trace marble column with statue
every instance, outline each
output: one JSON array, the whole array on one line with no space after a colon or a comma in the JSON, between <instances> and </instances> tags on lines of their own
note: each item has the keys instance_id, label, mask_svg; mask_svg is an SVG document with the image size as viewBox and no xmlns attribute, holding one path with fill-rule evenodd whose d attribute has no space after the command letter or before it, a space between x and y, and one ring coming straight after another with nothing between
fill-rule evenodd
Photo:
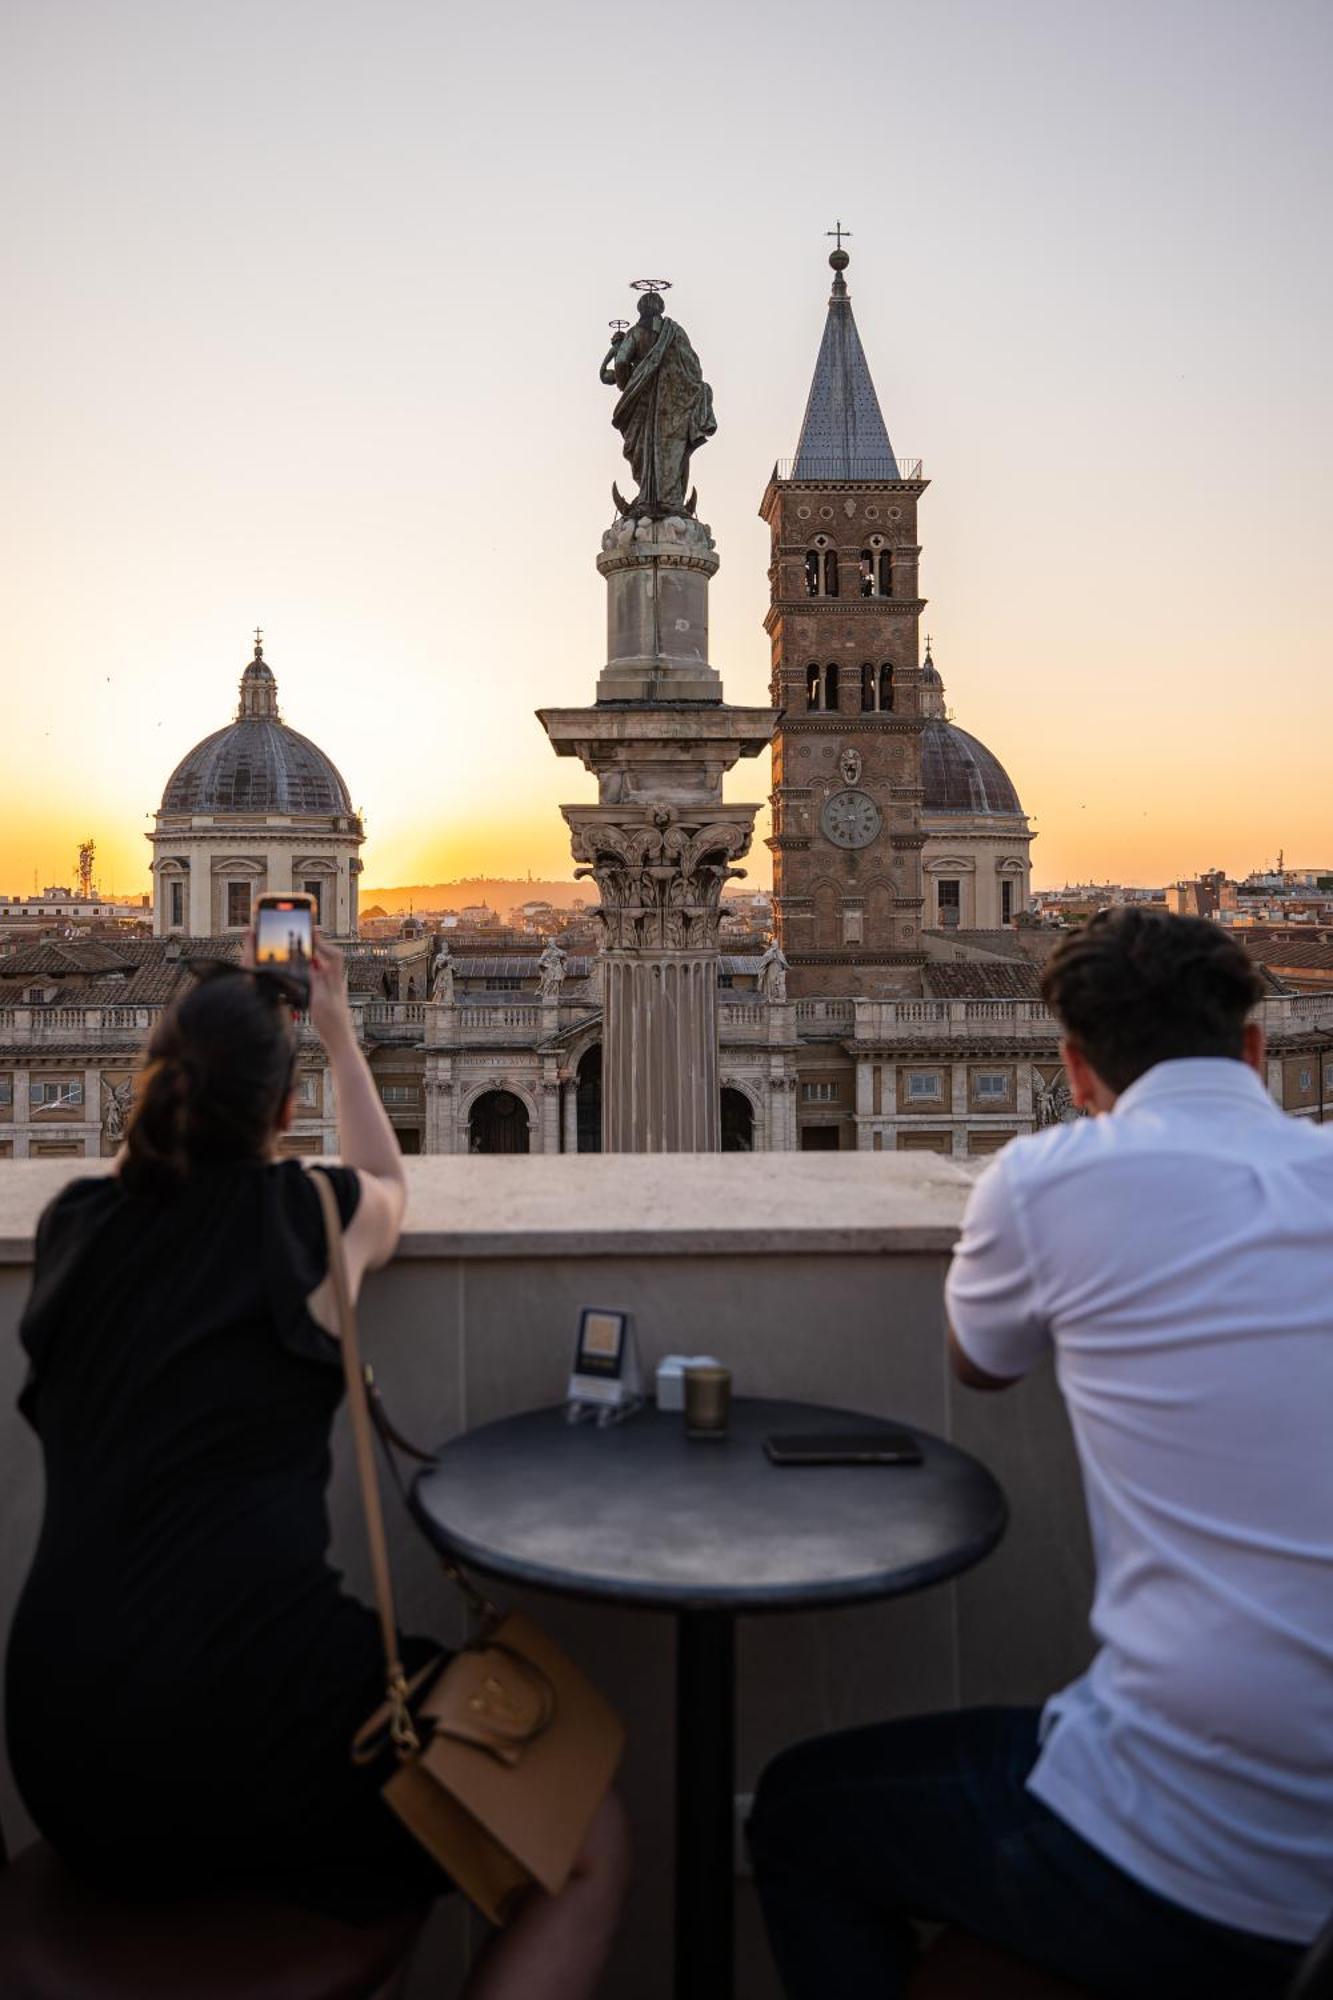
<instances>
[{"instance_id":1,"label":"marble column with statue","mask_svg":"<svg viewBox=\"0 0 1333 2000\"><path fill-rule=\"evenodd\" d=\"M717 992L721 893L750 846L758 804L724 804L722 778L741 758L758 756L771 739L777 712L725 704L720 676L708 659L708 586L720 560L689 483L689 459L717 430L711 390L683 328L664 313L665 280L640 280L636 323L615 322L600 378L620 391L612 416L639 488L631 501L612 488L615 513L596 563L607 585L607 654L593 707L538 712L557 755L577 756L598 781L597 802L563 807L579 875L597 882L603 931L603 1148L608 1151L717 1151L720 1147Z\"/></svg>"}]
</instances>

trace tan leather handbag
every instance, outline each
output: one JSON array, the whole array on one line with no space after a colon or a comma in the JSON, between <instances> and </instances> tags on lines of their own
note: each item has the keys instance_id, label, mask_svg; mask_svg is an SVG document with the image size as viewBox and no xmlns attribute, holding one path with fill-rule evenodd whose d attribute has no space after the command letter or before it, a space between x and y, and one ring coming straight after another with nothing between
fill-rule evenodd
<instances>
[{"instance_id":1,"label":"tan leather handbag","mask_svg":"<svg viewBox=\"0 0 1333 2000\"><path fill-rule=\"evenodd\" d=\"M386 1668L386 1702L358 1734L351 1753L357 1762L370 1764L390 1741L399 1763L381 1795L459 1888L491 1922L501 1924L533 1884L554 1895L563 1890L621 1758L624 1728L599 1691L533 1621L518 1613L504 1614L476 1591L452 1561L444 1569L479 1616L479 1630L459 1652L429 1666L408 1684L400 1657L369 1405L336 1198L327 1174L311 1173L322 1206L340 1329L344 1369Z\"/></svg>"}]
</instances>

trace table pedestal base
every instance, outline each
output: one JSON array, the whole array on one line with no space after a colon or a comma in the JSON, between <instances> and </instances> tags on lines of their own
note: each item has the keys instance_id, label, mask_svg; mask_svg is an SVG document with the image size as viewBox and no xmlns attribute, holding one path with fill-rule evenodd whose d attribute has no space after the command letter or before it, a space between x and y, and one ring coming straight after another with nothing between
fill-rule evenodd
<instances>
[{"instance_id":1,"label":"table pedestal base","mask_svg":"<svg viewBox=\"0 0 1333 2000\"><path fill-rule=\"evenodd\" d=\"M734 1920L734 1619L726 1613L682 1613L677 1621L676 1768L675 2000L729 2000L733 1990Z\"/></svg>"}]
</instances>

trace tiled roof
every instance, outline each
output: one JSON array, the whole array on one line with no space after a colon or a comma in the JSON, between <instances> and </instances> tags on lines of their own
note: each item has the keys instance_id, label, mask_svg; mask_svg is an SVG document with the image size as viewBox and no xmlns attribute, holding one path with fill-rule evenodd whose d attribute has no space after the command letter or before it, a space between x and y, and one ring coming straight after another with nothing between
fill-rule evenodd
<instances>
[{"instance_id":1,"label":"tiled roof","mask_svg":"<svg viewBox=\"0 0 1333 2000\"><path fill-rule=\"evenodd\" d=\"M1242 932L1234 931L1232 935L1237 937L1252 959L1279 970L1333 971L1333 942L1324 942L1314 939L1291 941L1274 938L1251 939Z\"/></svg>"},{"instance_id":2,"label":"tiled roof","mask_svg":"<svg viewBox=\"0 0 1333 2000\"><path fill-rule=\"evenodd\" d=\"M949 946L965 948L967 954L983 953L990 958L1002 958L1018 961L1025 960L1031 955L1025 951L1021 940L1023 934L1012 926L995 930L955 929L927 929L922 932L923 941L930 946Z\"/></svg>"},{"instance_id":3,"label":"tiled roof","mask_svg":"<svg viewBox=\"0 0 1333 2000\"><path fill-rule=\"evenodd\" d=\"M507 956L454 958L453 964L456 975L461 978L489 980L507 978L518 978L537 981L540 975L536 955L515 953ZM587 956L568 955L565 966L565 979L586 978L591 962Z\"/></svg>"},{"instance_id":4,"label":"tiled roof","mask_svg":"<svg viewBox=\"0 0 1333 2000\"><path fill-rule=\"evenodd\" d=\"M933 998L1040 999L1038 968L1024 961L1020 963L932 963L923 968L922 977L926 995Z\"/></svg>"}]
</instances>

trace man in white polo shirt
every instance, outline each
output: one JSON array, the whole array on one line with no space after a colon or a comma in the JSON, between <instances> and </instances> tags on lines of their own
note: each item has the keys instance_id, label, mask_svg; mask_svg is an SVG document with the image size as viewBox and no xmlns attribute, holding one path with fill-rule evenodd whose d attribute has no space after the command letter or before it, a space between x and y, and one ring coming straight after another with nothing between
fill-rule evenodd
<instances>
[{"instance_id":1,"label":"man in white polo shirt","mask_svg":"<svg viewBox=\"0 0 1333 2000\"><path fill-rule=\"evenodd\" d=\"M1044 1707L949 1713L847 1733L789 1750L764 1774L751 1831L773 1948L793 2000L900 1995L913 1957L910 1917L943 1919L1106 1996L1277 2000L1308 1942L1333 1912L1333 1145L1318 1127L1284 1116L1264 1090L1262 1031L1247 1019L1260 987L1241 947L1213 924L1125 909L1098 917L1051 957L1042 990L1065 1028L1064 1060L1081 1120L1007 1146L976 1185L946 1286L953 1367L977 1389L1005 1389L1052 1350L1080 1456L1096 1563L1092 1667Z\"/></svg>"}]
</instances>

